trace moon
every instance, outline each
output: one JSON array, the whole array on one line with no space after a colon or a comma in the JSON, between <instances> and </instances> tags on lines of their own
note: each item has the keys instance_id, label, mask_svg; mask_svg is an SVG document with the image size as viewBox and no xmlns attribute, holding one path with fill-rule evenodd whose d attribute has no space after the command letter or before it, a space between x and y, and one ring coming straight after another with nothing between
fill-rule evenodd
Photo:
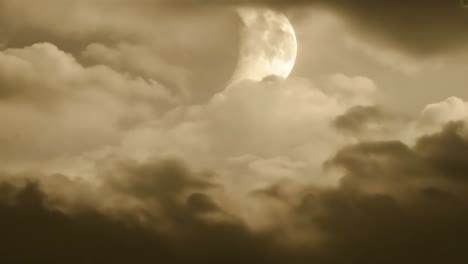
<instances>
[{"instance_id":1,"label":"moon","mask_svg":"<svg viewBox=\"0 0 468 264\"><path fill-rule=\"evenodd\" d=\"M255 7L244 7L237 10L242 22L242 26L240 36L240 43L238 63L230 81L231 85L244 80L249 80L260 81L269 76L275 75L285 79L290 75L295 63L297 54L297 40L293 27L287 17L283 14L267 8Z\"/></svg>"}]
</instances>

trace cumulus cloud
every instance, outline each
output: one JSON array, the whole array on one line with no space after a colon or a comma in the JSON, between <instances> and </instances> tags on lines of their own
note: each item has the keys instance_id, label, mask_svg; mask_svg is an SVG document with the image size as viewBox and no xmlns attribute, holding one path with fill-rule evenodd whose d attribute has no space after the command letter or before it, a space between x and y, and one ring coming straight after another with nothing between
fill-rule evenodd
<instances>
[{"instance_id":1,"label":"cumulus cloud","mask_svg":"<svg viewBox=\"0 0 468 264\"><path fill-rule=\"evenodd\" d=\"M69 54L64 53L52 44L44 43L20 49L6 49L0 53L0 94L1 107L0 120L3 128L0 136L2 141L1 159L4 166L14 165L16 161L38 161L63 155L80 153L96 146L112 142L119 138L119 131L123 131L144 119L152 118L177 101L164 86L153 80L146 80L119 73L105 66L84 67Z\"/></svg>"},{"instance_id":2,"label":"cumulus cloud","mask_svg":"<svg viewBox=\"0 0 468 264\"><path fill-rule=\"evenodd\" d=\"M265 203L279 203L288 205L287 218L289 224L300 230L300 239L292 244L285 242L281 227L262 231L253 231L226 210L209 190L219 188L210 174L199 174L189 170L179 163L170 161L141 164L114 164L106 186L106 199L117 202L126 201L129 211L117 211L109 203L98 210L94 205L73 212L67 212L60 209L58 197L44 191L51 182L19 181L4 181L1 186L2 232L8 240L2 248L3 258L15 264L31 259L44 262L68 260L72 263L85 261L114 260L118 263L153 260L182 263L189 259L211 263L218 261L229 262L283 263L288 260L297 263L321 262L329 263L378 261L384 263L396 261L401 263L455 261L464 261L463 236L452 236L465 232L467 216L465 166L468 147L465 125L461 123L452 123L436 134L419 139L414 148L397 141L383 141L371 143L359 143L341 150L328 162L326 166L343 168L346 173L337 188L327 189L305 186L291 193L288 183L256 192L255 199L273 198ZM34 218L35 222L11 220ZM19 244L22 250L29 254L19 254ZM68 259L72 255L79 255L79 258ZM52 255L51 248L59 251ZM31 240L30 233L36 234ZM119 195L127 198L119 200Z\"/></svg>"},{"instance_id":3,"label":"cumulus cloud","mask_svg":"<svg viewBox=\"0 0 468 264\"><path fill-rule=\"evenodd\" d=\"M246 221L249 226L262 229L275 223L266 217L268 209L262 209L262 202L251 201L250 192L266 187L273 182L293 179L299 184L335 185L338 177L320 177L322 163L332 155L335 150L349 141L334 130L329 121L355 105L372 103L377 87L372 80L360 76L354 77L343 74L333 74L323 84L323 90L305 78L294 78L287 80L268 78L260 82L246 81L215 95L207 104L173 107L181 99L163 85L151 79L151 74L143 77L122 70L119 65L121 57L116 54L108 56L118 61L86 66L77 61L73 55L63 52L52 44L44 43L20 49L3 50L5 65L3 77L5 83L4 122L8 128L1 133L5 143L3 151L3 169L14 172L39 170L47 174L60 174L69 179L79 178L91 185L108 184L103 178L102 167L106 160L134 160L144 162L153 159L178 158L197 170L210 169L218 174L217 181L224 186L223 191L213 191L224 204L227 211ZM103 197L87 190L85 202L99 206ZM89 58L110 52L103 46L89 46ZM67 189L67 180L48 190ZM81 199L72 195L81 191L70 191L69 198L72 204ZM119 196L122 204L132 203L132 197ZM133 63L123 63L129 68ZM8 140L16 136L20 140ZM16 119L9 118L14 112ZM106 60L105 55L97 60ZM47 176L36 176L40 179Z\"/></svg>"},{"instance_id":4,"label":"cumulus cloud","mask_svg":"<svg viewBox=\"0 0 468 264\"><path fill-rule=\"evenodd\" d=\"M220 90L233 72L237 59L238 35L232 33L238 31L238 18L234 9L221 7L203 8L173 8L156 2L144 1L110 1L106 0L92 1L68 1L46 0L37 2L1 0L0 28L4 33L2 42L8 48L20 48L43 42L51 42L61 50L72 54L78 61L86 66L104 64L118 71L127 72L139 77L148 77L166 85L171 91L181 93L190 104L204 102L215 92ZM153 67L142 67L143 63L149 64ZM17 17L24 17L19 21ZM111 60L108 56L114 56Z\"/></svg>"},{"instance_id":5,"label":"cumulus cloud","mask_svg":"<svg viewBox=\"0 0 468 264\"><path fill-rule=\"evenodd\" d=\"M464 120L468 117L468 106L466 102L459 98L455 97L450 97L443 101L438 103L430 104L426 106L421 114L421 117L419 123L421 126L432 127L432 128L437 127L451 121L455 121Z\"/></svg>"},{"instance_id":6,"label":"cumulus cloud","mask_svg":"<svg viewBox=\"0 0 468 264\"><path fill-rule=\"evenodd\" d=\"M468 153L467 104L461 96L428 105L416 116L398 113L398 105L392 108L378 104L381 93L378 75L334 65L334 70L312 78L306 68L285 80L273 75L260 81L245 80L225 88L237 58L239 22L232 6L253 1L153 1L67 1L47 0L35 2L0 0L0 29L6 32L0 41L0 230L5 239L0 248L0 260L9 263L39 262L86 263L90 262L239 263L422 263L461 262L466 260L463 248L467 212L466 157ZM365 38L406 52L410 62L390 59L378 49L372 50L382 63L407 72L412 72L413 55L427 57L459 47L455 40L464 38L441 35L439 27L450 28L449 33L459 32L464 16L460 13L432 27L433 33L421 25L436 18L449 18L455 8L429 0L421 13L414 2L407 2L408 13L401 13L403 4L348 1L255 1L262 4L274 4L279 8L301 4L318 4L332 9L318 20L336 29L340 19ZM300 19L302 11L286 9ZM307 31L306 22L300 28L300 35ZM441 14L431 11L440 7Z\"/></svg>"}]
</instances>

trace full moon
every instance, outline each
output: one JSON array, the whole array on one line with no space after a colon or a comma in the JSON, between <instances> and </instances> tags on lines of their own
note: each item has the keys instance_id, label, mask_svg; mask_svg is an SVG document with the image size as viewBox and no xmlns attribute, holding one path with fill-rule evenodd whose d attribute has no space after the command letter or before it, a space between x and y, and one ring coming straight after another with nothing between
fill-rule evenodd
<instances>
[{"instance_id":1,"label":"full moon","mask_svg":"<svg viewBox=\"0 0 468 264\"><path fill-rule=\"evenodd\" d=\"M232 84L236 83L243 80L251 80L260 81L266 77L274 75L284 78L288 77L294 66L297 54L297 42L294 30L290 22L286 16L273 10L266 8L250 7L238 8L238 13L242 21L243 25L241 30L239 58L238 63L230 82Z\"/></svg>"}]
</instances>

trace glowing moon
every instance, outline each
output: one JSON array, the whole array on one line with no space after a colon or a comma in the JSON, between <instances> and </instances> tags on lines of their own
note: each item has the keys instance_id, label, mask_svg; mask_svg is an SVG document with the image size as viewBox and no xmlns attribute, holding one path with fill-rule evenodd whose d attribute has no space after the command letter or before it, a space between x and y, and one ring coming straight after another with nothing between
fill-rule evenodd
<instances>
[{"instance_id":1,"label":"glowing moon","mask_svg":"<svg viewBox=\"0 0 468 264\"><path fill-rule=\"evenodd\" d=\"M243 28L241 29L239 58L237 66L230 83L233 84L243 80L252 80L259 81L269 76L274 75L284 78L288 77L294 66L297 54L297 42L294 30L290 22L286 16L270 9L249 7L250 8L239 8L238 12L243 24Z\"/></svg>"}]
</instances>

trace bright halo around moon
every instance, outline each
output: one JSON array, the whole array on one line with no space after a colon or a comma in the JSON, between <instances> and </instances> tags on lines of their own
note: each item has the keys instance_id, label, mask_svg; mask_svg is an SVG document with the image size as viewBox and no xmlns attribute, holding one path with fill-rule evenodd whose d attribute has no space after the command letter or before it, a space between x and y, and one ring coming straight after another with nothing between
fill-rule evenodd
<instances>
[{"instance_id":1,"label":"bright halo around moon","mask_svg":"<svg viewBox=\"0 0 468 264\"><path fill-rule=\"evenodd\" d=\"M239 58L237 66L230 83L233 84L243 80L251 80L260 81L266 77L274 75L284 78L289 76L295 64L297 53L297 39L293 28L290 22L286 16L273 10L266 8L248 7L237 9L244 26L241 29Z\"/></svg>"}]
</instances>

